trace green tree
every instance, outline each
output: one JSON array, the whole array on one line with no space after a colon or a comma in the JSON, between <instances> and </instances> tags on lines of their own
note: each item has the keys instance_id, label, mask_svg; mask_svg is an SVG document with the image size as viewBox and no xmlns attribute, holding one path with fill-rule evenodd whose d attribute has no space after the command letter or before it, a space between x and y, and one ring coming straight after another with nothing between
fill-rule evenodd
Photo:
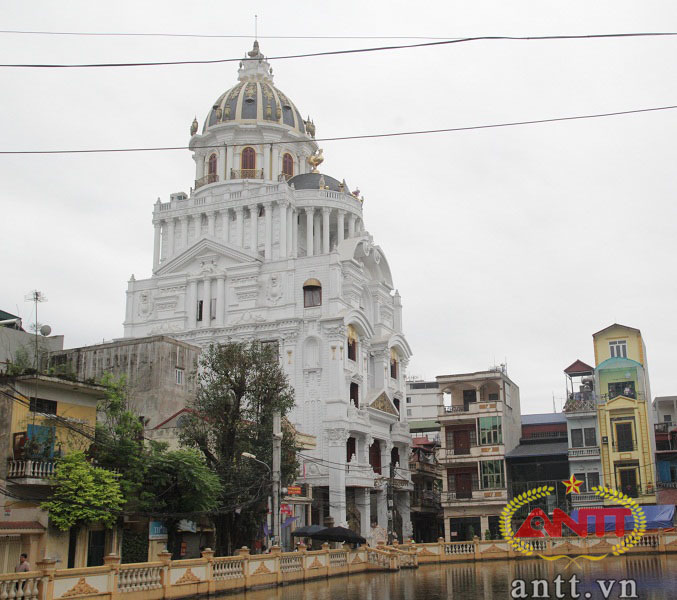
<instances>
[{"instance_id":1,"label":"green tree","mask_svg":"<svg viewBox=\"0 0 677 600\"><path fill-rule=\"evenodd\" d=\"M144 427L139 417L129 408L127 389L127 382L124 375L117 378L106 372L99 383L107 388L106 398L99 402L94 443L90 449L90 453L99 466L115 470L121 474L120 485L126 501L128 511L145 509L148 501L152 507L152 499L146 493L144 486L147 469L147 455L143 434Z\"/></svg>"},{"instance_id":2,"label":"green tree","mask_svg":"<svg viewBox=\"0 0 677 600\"><path fill-rule=\"evenodd\" d=\"M59 529L65 531L74 526L89 525L101 522L107 529L113 527L122 510L124 501L117 475L105 469L94 467L82 452L74 452L58 460L55 469L53 490L50 500L42 503L41 507L49 512L50 521Z\"/></svg>"},{"instance_id":3,"label":"green tree","mask_svg":"<svg viewBox=\"0 0 677 600\"><path fill-rule=\"evenodd\" d=\"M281 368L275 350L269 345L242 342L213 345L201 355L197 395L181 433L182 443L197 448L204 456L210 469L217 473L221 482L221 508L215 516L217 553L228 554L241 545L250 544L265 521L271 485L269 472L261 464L241 456L243 452L251 453L268 465L272 465L272 436L273 414L278 410L283 417L294 406L294 392ZM291 432L285 430L282 442L282 485L292 480L297 469L295 441Z\"/></svg>"},{"instance_id":4,"label":"green tree","mask_svg":"<svg viewBox=\"0 0 677 600\"><path fill-rule=\"evenodd\" d=\"M194 449L167 450L167 444L145 440L144 427L140 417L131 410L128 399L126 378L105 374L101 382L108 390L106 398L99 403L95 442L90 451L98 465L114 470L120 474L120 487L126 502L125 513L157 518L164 521L168 529L171 549L176 538L176 527L182 518L196 518L200 514L210 511L218 505L221 489L219 477L210 471L202 454Z\"/></svg>"},{"instance_id":5,"label":"green tree","mask_svg":"<svg viewBox=\"0 0 677 600\"><path fill-rule=\"evenodd\" d=\"M155 513L164 521L168 531L168 548L174 554L179 553L176 542L177 525L182 518L190 519L216 508L219 502L221 487L219 477L209 469L202 454L194 449L183 449L168 451L162 450L150 454L147 464L145 487L153 503L151 513Z\"/></svg>"}]
</instances>

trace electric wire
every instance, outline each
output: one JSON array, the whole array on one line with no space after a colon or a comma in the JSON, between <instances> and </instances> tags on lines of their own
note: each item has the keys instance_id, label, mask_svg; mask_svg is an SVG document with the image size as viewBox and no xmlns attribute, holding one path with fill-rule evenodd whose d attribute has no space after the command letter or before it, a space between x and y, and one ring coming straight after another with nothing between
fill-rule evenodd
<instances>
[{"instance_id":1,"label":"electric wire","mask_svg":"<svg viewBox=\"0 0 677 600\"><path fill-rule=\"evenodd\" d=\"M477 125L446 128L381 133L295 140L266 142L265 145L288 145L300 143L340 141L437 134L519 126L592 119L672 110L677 109L677 105L667 105L663 106L607 112L518 121L505 122ZM30 155L75 154L114 153L166 151L224 148L224 145L197 145L192 147L188 146L174 146L152 147L88 149L34 150L0 150L0 155Z\"/></svg>"},{"instance_id":2,"label":"electric wire","mask_svg":"<svg viewBox=\"0 0 677 600\"><path fill-rule=\"evenodd\" d=\"M478 36L422 42L411 44L404 44L340 50L334 50L306 53L270 56L265 60L284 60L378 52L440 46L463 43L483 41L540 41L627 38L654 37L666 37L677 36L677 32L636 32L630 33L589 34L575 35L517 36ZM192 60L164 61L92 63L63 64L31 63L8 63L0 64L0 68L33 68L44 69L67 68L108 68L131 67L150 67L207 64L218 64L258 59L236 58L227 58Z\"/></svg>"}]
</instances>

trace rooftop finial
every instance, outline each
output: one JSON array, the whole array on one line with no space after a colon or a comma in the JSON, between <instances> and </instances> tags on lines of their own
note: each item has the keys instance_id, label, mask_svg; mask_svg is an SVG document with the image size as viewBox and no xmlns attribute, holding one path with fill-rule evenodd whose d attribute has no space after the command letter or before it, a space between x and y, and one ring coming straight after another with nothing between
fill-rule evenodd
<instances>
[{"instance_id":1,"label":"rooftop finial","mask_svg":"<svg viewBox=\"0 0 677 600\"><path fill-rule=\"evenodd\" d=\"M259 47L259 43L256 39L253 44L253 46L252 50L248 52L248 56L253 59L259 58L263 58L263 56L260 51Z\"/></svg>"}]
</instances>

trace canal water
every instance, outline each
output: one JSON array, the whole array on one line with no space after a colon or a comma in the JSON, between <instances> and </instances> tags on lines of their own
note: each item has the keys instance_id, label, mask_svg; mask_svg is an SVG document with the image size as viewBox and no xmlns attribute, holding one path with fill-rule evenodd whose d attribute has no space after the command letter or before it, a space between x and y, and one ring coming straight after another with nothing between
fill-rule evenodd
<instances>
[{"instance_id":1,"label":"canal water","mask_svg":"<svg viewBox=\"0 0 677 600\"><path fill-rule=\"evenodd\" d=\"M636 582L637 599L642 600L677 600L677 555L661 555L612 556L596 563L579 559L574 565L561 558L558 562L547 562L541 559L468 563L448 563L440 565L425 565L417 569L390 573L378 572L352 575L250 591L222 597L231 599L262 600L468 600L511 599L512 581L519 579L525 581L527 598L573 599L570 580L574 574L579 581L575 590L580 600L616 600L625 596L619 580L632 580ZM537 589L534 595L533 580L546 580L548 584L547 595L542 597L543 589ZM557 595L556 578L562 577L561 595ZM630 597L632 590L627 583L626 597ZM596 580L602 580L601 587Z\"/></svg>"}]
</instances>

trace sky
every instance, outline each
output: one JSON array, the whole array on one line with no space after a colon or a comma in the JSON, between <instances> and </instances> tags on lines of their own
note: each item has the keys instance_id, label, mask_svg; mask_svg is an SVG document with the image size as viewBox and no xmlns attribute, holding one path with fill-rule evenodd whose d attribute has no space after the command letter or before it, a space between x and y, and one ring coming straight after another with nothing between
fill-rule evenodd
<instances>
[{"instance_id":1,"label":"sky","mask_svg":"<svg viewBox=\"0 0 677 600\"><path fill-rule=\"evenodd\" d=\"M365 226L387 257L404 306L404 330L414 354L407 372L422 377L481 370L503 362L520 390L524 414L559 409L565 392L563 369L577 358L593 363L592 334L615 321L641 329L646 342L653 396L677 394L674 366L677 224L677 109L626 116L396 138L325 142L323 172L359 187L364 197ZM276 85L315 123L320 137L459 127L677 105L677 37L553 41L488 41L371 53L272 61ZM64 36L0 33L1 63L92 63L241 58L251 47L256 13L261 51L268 56L408 43L418 40L346 39L350 36L416 36L435 37L564 35L677 30L677 3L670 1L588 1L362 2L79 2L3 3L2 30L185 33L249 36L240 38ZM38 318L73 347L122 337L127 279L151 276L154 202L193 185L194 163L188 150L162 152L62 155L0 155L0 249L3 259L0 308L33 320L32 306L23 297L35 288L47 295ZM216 97L236 83L237 63L106 69L1 69L0 150L116 148L187 145L194 116L201 124Z\"/></svg>"}]
</instances>

